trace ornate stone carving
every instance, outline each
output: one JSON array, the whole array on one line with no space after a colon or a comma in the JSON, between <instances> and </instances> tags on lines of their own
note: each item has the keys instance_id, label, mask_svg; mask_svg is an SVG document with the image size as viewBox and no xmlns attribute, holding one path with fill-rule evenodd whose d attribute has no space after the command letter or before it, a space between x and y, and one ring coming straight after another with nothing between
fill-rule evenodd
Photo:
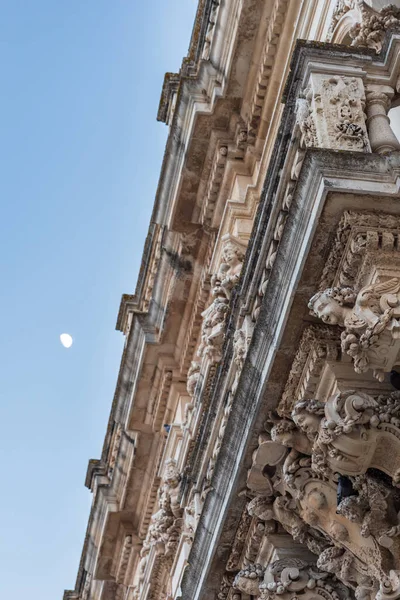
<instances>
[{"instance_id":1,"label":"ornate stone carving","mask_svg":"<svg viewBox=\"0 0 400 600\"><path fill-rule=\"evenodd\" d=\"M163 480L158 492L158 502L159 510L151 517L151 521L142 551L144 558L152 545L155 545L160 553L170 556L175 552L183 522L182 513L179 502L180 482L181 478L176 465L176 461L170 459L166 462Z\"/></svg>"},{"instance_id":2,"label":"ornate stone carving","mask_svg":"<svg viewBox=\"0 0 400 600\"><path fill-rule=\"evenodd\" d=\"M247 537L252 519L246 508L243 512L236 532L232 550L228 559L226 567L228 571L236 571L240 566L240 560L242 556L244 549L245 542Z\"/></svg>"},{"instance_id":3,"label":"ornate stone carving","mask_svg":"<svg viewBox=\"0 0 400 600\"><path fill-rule=\"evenodd\" d=\"M328 573L322 571L314 564L299 559L289 558L276 561L266 570L263 582L259 586L260 591L259 600L274 600L278 598L285 600L295 598L330 600L344 600L351 597L351 593L349 589L338 581L336 577L328 575Z\"/></svg>"},{"instance_id":4,"label":"ornate stone carving","mask_svg":"<svg viewBox=\"0 0 400 600\"><path fill-rule=\"evenodd\" d=\"M362 475L371 467L381 470L392 478L396 486L398 482L398 465L400 460L400 393L396 391L388 395L373 397L358 391L349 391L336 394L326 404L313 401L309 402L300 402L295 406L291 416L301 431L312 444L312 464L315 471L328 478L330 472L337 472L347 475Z\"/></svg>"},{"instance_id":5,"label":"ornate stone carving","mask_svg":"<svg viewBox=\"0 0 400 600\"><path fill-rule=\"evenodd\" d=\"M200 358L207 357L210 361L214 363L219 361L221 357L221 351L225 334L225 321L229 308L229 300L232 289L238 282L244 258L244 246L240 240L229 235L223 244L222 251L223 262L221 264L217 274L213 275L211 279L212 293L214 300L202 314L203 320L201 332L201 343L198 350L198 355Z\"/></svg>"},{"instance_id":6,"label":"ornate stone carving","mask_svg":"<svg viewBox=\"0 0 400 600\"><path fill-rule=\"evenodd\" d=\"M296 119L302 135L301 146L310 147L314 147L318 146L318 142L315 123L313 117L311 107L312 94L310 88L305 90L303 98L298 98L296 104Z\"/></svg>"},{"instance_id":7,"label":"ornate stone carving","mask_svg":"<svg viewBox=\"0 0 400 600\"><path fill-rule=\"evenodd\" d=\"M340 343L338 331L331 327L325 326L311 326L306 328L303 334L298 347L281 400L278 407L278 415L283 416L290 417L295 402L314 395L316 385L326 360L336 360L339 351Z\"/></svg>"},{"instance_id":8,"label":"ornate stone carving","mask_svg":"<svg viewBox=\"0 0 400 600\"><path fill-rule=\"evenodd\" d=\"M191 401L185 403L182 427L184 429L188 428L195 405L194 399L195 391L198 382L200 378L200 372L201 368L199 363L193 360L187 374L187 382L186 387L188 392L191 397Z\"/></svg>"},{"instance_id":9,"label":"ornate stone carving","mask_svg":"<svg viewBox=\"0 0 400 600\"><path fill-rule=\"evenodd\" d=\"M236 286L239 280L245 254L245 246L239 239L228 235L223 244L222 251L223 262L220 269L223 276L221 278L221 285L227 297L230 298L232 289Z\"/></svg>"},{"instance_id":10,"label":"ornate stone carving","mask_svg":"<svg viewBox=\"0 0 400 600\"><path fill-rule=\"evenodd\" d=\"M326 41L331 42L333 34L335 30L336 26L342 17L348 12L354 8L356 4L356 0L338 0L332 15Z\"/></svg>"},{"instance_id":11,"label":"ornate stone carving","mask_svg":"<svg viewBox=\"0 0 400 600\"><path fill-rule=\"evenodd\" d=\"M253 333L254 325L250 318L251 317L246 317L241 328L235 331L233 342L233 361L236 367L235 377L231 389L231 394L234 395L236 391L239 380L244 364Z\"/></svg>"},{"instance_id":12,"label":"ornate stone carving","mask_svg":"<svg viewBox=\"0 0 400 600\"><path fill-rule=\"evenodd\" d=\"M219 591L217 596L217 600L226 600L231 589L233 584L234 576L230 574L226 573L223 576Z\"/></svg>"},{"instance_id":13,"label":"ornate stone carving","mask_svg":"<svg viewBox=\"0 0 400 600\"><path fill-rule=\"evenodd\" d=\"M259 587L266 568L259 564L249 564L237 574L234 580L233 585L234 587L242 592L251 596L258 596L259 592Z\"/></svg>"},{"instance_id":14,"label":"ornate stone carving","mask_svg":"<svg viewBox=\"0 0 400 600\"><path fill-rule=\"evenodd\" d=\"M342 350L353 358L355 371L361 373L371 369L378 380L383 381L385 372L390 371L395 361L400 348L400 279L392 278L381 283L375 283L362 288L357 295L352 288L329 288L314 295L309 302L309 307L314 315L320 318L325 323L342 327Z\"/></svg>"},{"instance_id":15,"label":"ornate stone carving","mask_svg":"<svg viewBox=\"0 0 400 600\"><path fill-rule=\"evenodd\" d=\"M324 148L353 150L365 152L370 151L364 114L365 94L361 78L340 76L336 75L331 77L318 73L311 73L309 84L304 93L305 99L299 101L297 118L303 135L303 141L306 146L313 145Z\"/></svg>"},{"instance_id":16,"label":"ornate stone carving","mask_svg":"<svg viewBox=\"0 0 400 600\"><path fill-rule=\"evenodd\" d=\"M382 45L385 33L389 28L398 27L400 24L400 9L392 4L385 7L378 13L369 8L363 1L358 0L359 8L361 12L361 22L354 25L350 31L353 46L361 46L371 48L379 52L382 50Z\"/></svg>"},{"instance_id":17,"label":"ornate stone carving","mask_svg":"<svg viewBox=\"0 0 400 600\"><path fill-rule=\"evenodd\" d=\"M201 332L201 342L198 351L199 358L207 357L212 362L218 362L222 358L220 354L224 339L225 329L225 321L229 308L226 296L222 289L220 280L215 277L213 277L211 282L213 286L212 293L215 298L210 306L202 313L203 321Z\"/></svg>"},{"instance_id":18,"label":"ornate stone carving","mask_svg":"<svg viewBox=\"0 0 400 600\"><path fill-rule=\"evenodd\" d=\"M366 211L355 212L351 211L345 211L338 226L332 249L328 257L321 279L319 289L323 290L329 287L339 286L352 286L356 288L362 287L362 281L368 276L372 266L388 265L392 266L399 264L397 241L400 229L398 216L388 214L381 212L374 213Z\"/></svg>"},{"instance_id":19,"label":"ornate stone carving","mask_svg":"<svg viewBox=\"0 0 400 600\"><path fill-rule=\"evenodd\" d=\"M257 495L248 504L248 514L264 521L270 530L272 522L276 521L298 542L319 556L318 563L319 568L337 575L344 584L356 589L356 597L372 600L377 594L379 598L399 598L398 580L400 573L400 492L396 489L400 478L397 466L400 462L400 392L372 397L362 392L349 390L335 395L325 403L315 400L303 400L295 402L289 418L277 421L274 417L270 433L271 439L261 439L259 447L253 456L253 465L248 478L248 488ZM242 572L239 584L244 589L250 586ZM338 475L344 479L338 490Z\"/></svg>"},{"instance_id":20,"label":"ornate stone carving","mask_svg":"<svg viewBox=\"0 0 400 600\"><path fill-rule=\"evenodd\" d=\"M192 361L187 376L187 390L190 396L193 397L197 383L200 377L200 365L197 361Z\"/></svg>"},{"instance_id":21,"label":"ornate stone carving","mask_svg":"<svg viewBox=\"0 0 400 600\"><path fill-rule=\"evenodd\" d=\"M238 573L234 581L233 586L243 592L262 600L274 600L279 597L285 600L295 598L332 600L344 600L352 596L350 590L334 577L320 570L314 563L310 563L300 559L292 558L285 558L274 562L266 569L258 564L250 564Z\"/></svg>"}]
</instances>

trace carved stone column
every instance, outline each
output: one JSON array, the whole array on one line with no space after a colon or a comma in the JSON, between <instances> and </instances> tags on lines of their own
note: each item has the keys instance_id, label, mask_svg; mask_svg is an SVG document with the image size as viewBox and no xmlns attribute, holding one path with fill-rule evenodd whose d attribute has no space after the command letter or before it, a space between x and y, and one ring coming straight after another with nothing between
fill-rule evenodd
<instances>
[{"instance_id":1,"label":"carved stone column","mask_svg":"<svg viewBox=\"0 0 400 600\"><path fill-rule=\"evenodd\" d=\"M367 89L367 124L371 148L373 152L381 154L387 153L396 150L400 150L400 144L390 126L390 120L387 113L390 108L391 100L394 93L393 89L387 86L369 86Z\"/></svg>"}]
</instances>

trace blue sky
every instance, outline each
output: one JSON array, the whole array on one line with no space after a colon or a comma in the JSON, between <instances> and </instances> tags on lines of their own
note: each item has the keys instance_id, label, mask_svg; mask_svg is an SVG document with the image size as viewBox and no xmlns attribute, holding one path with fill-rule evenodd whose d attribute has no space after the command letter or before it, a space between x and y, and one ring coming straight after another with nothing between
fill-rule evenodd
<instances>
[{"instance_id":1,"label":"blue sky","mask_svg":"<svg viewBox=\"0 0 400 600\"><path fill-rule=\"evenodd\" d=\"M121 293L133 293L154 198L168 127L155 121L164 72L178 70L187 51L197 0L2 0L0 26L2 92L0 96L1 166L0 187L2 214L0 222L1 327L0 444L1 467L0 598L54 600L74 586L91 499L83 483L89 458L99 458L115 385L124 338L114 330ZM75 343L68 351L58 342L61 332L71 333Z\"/></svg>"}]
</instances>

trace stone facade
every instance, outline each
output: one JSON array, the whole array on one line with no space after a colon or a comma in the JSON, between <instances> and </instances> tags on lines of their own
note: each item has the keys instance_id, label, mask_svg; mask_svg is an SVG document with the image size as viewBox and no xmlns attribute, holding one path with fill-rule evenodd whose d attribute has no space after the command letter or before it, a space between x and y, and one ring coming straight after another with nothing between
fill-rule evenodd
<instances>
[{"instance_id":1,"label":"stone facade","mask_svg":"<svg viewBox=\"0 0 400 600\"><path fill-rule=\"evenodd\" d=\"M309 600L395 600L400 598L400 285L400 146L390 126L389 109L400 104L400 4L387 6L382 0L200 0L189 51L178 74L166 74L157 118L169 127L167 147L135 295L123 295L116 325L126 338L101 459L89 461L86 484L94 496L75 589L64 593L64 600Z\"/></svg>"}]
</instances>

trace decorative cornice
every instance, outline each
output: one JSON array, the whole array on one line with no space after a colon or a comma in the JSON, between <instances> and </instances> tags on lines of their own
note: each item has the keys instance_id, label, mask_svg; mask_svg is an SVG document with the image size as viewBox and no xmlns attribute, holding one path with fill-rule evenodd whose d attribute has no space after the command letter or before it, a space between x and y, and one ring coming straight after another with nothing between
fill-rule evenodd
<instances>
[{"instance_id":1,"label":"decorative cornice","mask_svg":"<svg viewBox=\"0 0 400 600\"><path fill-rule=\"evenodd\" d=\"M107 467L105 463L100 459L90 459L88 465L87 471L85 479L85 485L89 490L93 491L94 483L94 478L98 476L101 477L107 477Z\"/></svg>"},{"instance_id":2,"label":"decorative cornice","mask_svg":"<svg viewBox=\"0 0 400 600\"><path fill-rule=\"evenodd\" d=\"M157 121L167 123L168 117L171 109L171 105L174 97L178 89L180 81L180 73L172 73L170 72L165 74L162 90L158 111L157 116Z\"/></svg>"},{"instance_id":3,"label":"decorative cornice","mask_svg":"<svg viewBox=\"0 0 400 600\"><path fill-rule=\"evenodd\" d=\"M272 71L273 61L277 51L287 12L288 0L275 0L275 1L269 21L265 44L263 49L259 71L251 104L250 114L248 120L248 142L254 144L256 140L259 127L261 120L264 103L268 90L269 82Z\"/></svg>"},{"instance_id":4,"label":"decorative cornice","mask_svg":"<svg viewBox=\"0 0 400 600\"><path fill-rule=\"evenodd\" d=\"M123 294L121 299L116 325L116 330L123 332L125 331L125 325L127 316L129 312L134 312L138 310L138 299L136 295L132 294Z\"/></svg>"}]
</instances>

